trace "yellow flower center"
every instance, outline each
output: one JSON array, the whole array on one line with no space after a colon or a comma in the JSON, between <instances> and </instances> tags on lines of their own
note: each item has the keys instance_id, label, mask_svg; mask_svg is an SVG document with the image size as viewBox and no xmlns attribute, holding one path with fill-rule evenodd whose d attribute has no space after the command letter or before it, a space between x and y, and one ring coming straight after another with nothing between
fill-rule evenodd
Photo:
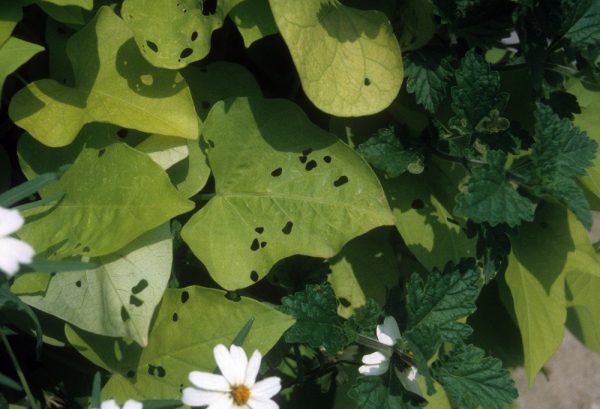
<instances>
[{"instance_id":1,"label":"yellow flower center","mask_svg":"<svg viewBox=\"0 0 600 409\"><path fill-rule=\"evenodd\" d=\"M237 385L232 388L232 389L230 393L235 403L236 404L240 406L246 404L250 397L250 390L247 386L243 385Z\"/></svg>"}]
</instances>

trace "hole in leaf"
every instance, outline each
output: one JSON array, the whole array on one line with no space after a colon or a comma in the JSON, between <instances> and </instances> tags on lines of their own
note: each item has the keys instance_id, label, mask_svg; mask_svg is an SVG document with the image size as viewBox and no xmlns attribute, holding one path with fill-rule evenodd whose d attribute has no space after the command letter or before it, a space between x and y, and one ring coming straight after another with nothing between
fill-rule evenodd
<instances>
[{"instance_id":1,"label":"hole in leaf","mask_svg":"<svg viewBox=\"0 0 600 409\"><path fill-rule=\"evenodd\" d=\"M157 44L151 41L147 40L146 43L147 46L154 52L158 52L158 48Z\"/></svg>"},{"instance_id":2,"label":"hole in leaf","mask_svg":"<svg viewBox=\"0 0 600 409\"><path fill-rule=\"evenodd\" d=\"M225 294L225 298L231 301L238 302L241 300L241 296L235 291L229 291Z\"/></svg>"},{"instance_id":3,"label":"hole in leaf","mask_svg":"<svg viewBox=\"0 0 600 409\"><path fill-rule=\"evenodd\" d=\"M259 243L258 239L254 239L251 244L250 249L253 251L257 251L259 248Z\"/></svg>"},{"instance_id":4,"label":"hole in leaf","mask_svg":"<svg viewBox=\"0 0 600 409\"><path fill-rule=\"evenodd\" d=\"M127 137L128 133L128 130L124 128L121 128L121 129L117 131L117 136L122 139Z\"/></svg>"},{"instance_id":5,"label":"hole in leaf","mask_svg":"<svg viewBox=\"0 0 600 409\"><path fill-rule=\"evenodd\" d=\"M148 287L149 284L147 280L143 279L142 279L134 287L133 286L131 290L133 294L137 294L144 290L144 289Z\"/></svg>"},{"instance_id":6,"label":"hole in leaf","mask_svg":"<svg viewBox=\"0 0 600 409\"><path fill-rule=\"evenodd\" d=\"M143 305L143 301L139 298L134 295L131 295L130 298L129 303L134 306L139 307L142 305Z\"/></svg>"},{"instance_id":7,"label":"hole in leaf","mask_svg":"<svg viewBox=\"0 0 600 409\"><path fill-rule=\"evenodd\" d=\"M274 170L271 173L271 174L273 177L277 177L281 175L282 173L282 168L278 168Z\"/></svg>"},{"instance_id":8,"label":"hole in leaf","mask_svg":"<svg viewBox=\"0 0 600 409\"><path fill-rule=\"evenodd\" d=\"M340 304L344 307L347 308L351 306L351 302L348 299L341 297L339 299Z\"/></svg>"},{"instance_id":9,"label":"hole in leaf","mask_svg":"<svg viewBox=\"0 0 600 409\"><path fill-rule=\"evenodd\" d=\"M287 235L288 235L291 233L293 225L293 223L292 221L288 221L284 227L282 228L282 232Z\"/></svg>"},{"instance_id":10,"label":"hole in leaf","mask_svg":"<svg viewBox=\"0 0 600 409\"><path fill-rule=\"evenodd\" d=\"M102 157L105 154L106 150L107 149L100 149L98 152L98 158Z\"/></svg>"},{"instance_id":11,"label":"hole in leaf","mask_svg":"<svg viewBox=\"0 0 600 409\"><path fill-rule=\"evenodd\" d=\"M307 158L308 160L307 156L299 156L299 161L304 164L305 162L306 164Z\"/></svg>"},{"instance_id":12,"label":"hole in leaf","mask_svg":"<svg viewBox=\"0 0 600 409\"><path fill-rule=\"evenodd\" d=\"M260 243L260 247L262 248L266 247L267 243L268 242L264 242L264 241Z\"/></svg>"},{"instance_id":13,"label":"hole in leaf","mask_svg":"<svg viewBox=\"0 0 600 409\"><path fill-rule=\"evenodd\" d=\"M203 0L202 5L202 14L206 16L211 15L216 13L217 4L217 0Z\"/></svg>"},{"instance_id":14,"label":"hole in leaf","mask_svg":"<svg viewBox=\"0 0 600 409\"><path fill-rule=\"evenodd\" d=\"M251 270L250 277L253 282L257 282L259 278L259 276L257 272L253 270L252 272Z\"/></svg>"},{"instance_id":15,"label":"hole in leaf","mask_svg":"<svg viewBox=\"0 0 600 409\"><path fill-rule=\"evenodd\" d=\"M172 317L172 321L177 322L178 320L178 315L177 313L173 313Z\"/></svg>"},{"instance_id":16,"label":"hole in leaf","mask_svg":"<svg viewBox=\"0 0 600 409\"><path fill-rule=\"evenodd\" d=\"M214 142L211 140L207 140L208 143L211 148L214 148L215 146Z\"/></svg>"},{"instance_id":17,"label":"hole in leaf","mask_svg":"<svg viewBox=\"0 0 600 409\"><path fill-rule=\"evenodd\" d=\"M88 252L90 251L90 247L86 246L82 249L82 252Z\"/></svg>"},{"instance_id":18,"label":"hole in leaf","mask_svg":"<svg viewBox=\"0 0 600 409\"><path fill-rule=\"evenodd\" d=\"M212 104L208 101L202 101L201 104L203 109L207 110L210 109L211 105Z\"/></svg>"},{"instance_id":19,"label":"hole in leaf","mask_svg":"<svg viewBox=\"0 0 600 409\"><path fill-rule=\"evenodd\" d=\"M78 287L81 287L82 285L82 284L81 280L79 280L74 284Z\"/></svg>"},{"instance_id":20,"label":"hole in leaf","mask_svg":"<svg viewBox=\"0 0 600 409\"><path fill-rule=\"evenodd\" d=\"M131 370L130 370L126 373L127 377L132 378L135 376L135 371Z\"/></svg>"},{"instance_id":21,"label":"hole in leaf","mask_svg":"<svg viewBox=\"0 0 600 409\"><path fill-rule=\"evenodd\" d=\"M262 227L257 227L254 229L256 233L261 234L264 232L264 228Z\"/></svg>"},{"instance_id":22,"label":"hole in leaf","mask_svg":"<svg viewBox=\"0 0 600 409\"><path fill-rule=\"evenodd\" d=\"M183 291L181 294L181 303L186 303L189 299L189 292L187 291Z\"/></svg>"},{"instance_id":23,"label":"hole in leaf","mask_svg":"<svg viewBox=\"0 0 600 409\"><path fill-rule=\"evenodd\" d=\"M317 162L315 160L311 160L306 164L305 169L308 171L310 171L316 167L317 167Z\"/></svg>"},{"instance_id":24,"label":"hole in leaf","mask_svg":"<svg viewBox=\"0 0 600 409\"><path fill-rule=\"evenodd\" d=\"M198 35L197 31L194 31L191 35L191 41L195 41L197 39Z\"/></svg>"},{"instance_id":25,"label":"hole in leaf","mask_svg":"<svg viewBox=\"0 0 600 409\"><path fill-rule=\"evenodd\" d=\"M331 156L326 156L322 159L327 163L331 163L332 159Z\"/></svg>"},{"instance_id":26,"label":"hole in leaf","mask_svg":"<svg viewBox=\"0 0 600 409\"><path fill-rule=\"evenodd\" d=\"M184 385L182 384L180 384L179 388L179 392L182 393Z\"/></svg>"},{"instance_id":27,"label":"hole in leaf","mask_svg":"<svg viewBox=\"0 0 600 409\"><path fill-rule=\"evenodd\" d=\"M371 85L371 82L369 78L365 78L364 81L364 85L367 86Z\"/></svg>"},{"instance_id":28,"label":"hole in leaf","mask_svg":"<svg viewBox=\"0 0 600 409\"><path fill-rule=\"evenodd\" d=\"M333 183L335 187L339 187L345 184L349 181L347 176L341 176Z\"/></svg>"},{"instance_id":29,"label":"hole in leaf","mask_svg":"<svg viewBox=\"0 0 600 409\"><path fill-rule=\"evenodd\" d=\"M120 312L121 318L124 323L130 319L130 315L129 314L125 308L126 307L122 306Z\"/></svg>"},{"instance_id":30,"label":"hole in leaf","mask_svg":"<svg viewBox=\"0 0 600 409\"><path fill-rule=\"evenodd\" d=\"M313 150L312 148L308 148L304 150L303 149L302 154L305 156L307 156L311 154Z\"/></svg>"},{"instance_id":31,"label":"hole in leaf","mask_svg":"<svg viewBox=\"0 0 600 409\"><path fill-rule=\"evenodd\" d=\"M421 209L424 207L424 203L423 201L419 199L416 199L412 201L411 206L414 209L419 210L417 209Z\"/></svg>"},{"instance_id":32,"label":"hole in leaf","mask_svg":"<svg viewBox=\"0 0 600 409\"><path fill-rule=\"evenodd\" d=\"M180 54L180 58L183 59L188 57L193 53L193 49L188 47L188 48L183 49Z\"/></svg>"},{"instance_id":33,"label":"hole in leaf","mask_svg":"<svg viewBox=\"0 0 600 409\"><path fill-rule=\"evenodd\" d=\"M148 374L152 375L153 376L157 376L162 378L162 377L166 376L166 370L161 366L156 366L148 364Z\"/></svg>"}]
</instances>

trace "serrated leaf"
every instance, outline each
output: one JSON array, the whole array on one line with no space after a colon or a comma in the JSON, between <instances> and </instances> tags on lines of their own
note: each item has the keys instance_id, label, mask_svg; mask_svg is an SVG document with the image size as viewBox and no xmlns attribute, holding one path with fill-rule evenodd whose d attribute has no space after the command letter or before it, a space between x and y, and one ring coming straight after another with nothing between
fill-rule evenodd
<instances>
[{"instance_id":1,"label":"serrated leaf","mask_svg":"<svg viewBox=\"0 0 600 409\"><path fill-rule=\"evenodd\" d=\"M130 337L144 347L147 343L149 327L154 310L160 301L171 273L172 255L172 241L169 223L165 224L145 234L115 254L91 259L100 266L92 270L69 272L62 272L52 277L44 293L35 295L19 294L22 301L32 306L85 330L96 334L117 337Z\"/></svg>"},{"instance_id":2,"label":"serrated leaf","mask_svg":"<svg viewBox=\"0 0 600 409\"><path fill-rule=\"evenodd\" d=\"M183 228L182 236L194 253L206 266L213 279L225 289L234 289L246 287L267 274L275 262L291 255L300 254L328 258L338 253L347 241L378 226L392 224L392 216L378 181L366 163L353 151L332 135L313 125L297 106L287 101L238 98L232 101L217 103L207 118L202 135L208 145L207 156L215 178L216 194Z\"/></svg>"},{"instance_id":3,"label":"serrated leaf","mask_svg":"<svg viewBox=\"0 0 600 409\"><path fill-rule=\"evenodd\" d=\"M587 44L594 44L598 33L600 32L600 4L595 0L588 1L589 7L583 16L572 25L564 35L567 38L576 46L583 46ZM587 3L583 1L582 4Z\"/></svg>"},{"instance_id":4,"label":"serrated leaf","mask_svg":"<svg viewBox=\"0 0 600 409\"><path fill-rule=\"evenodd\" d=\"M331 353L337 352L354 341L356 334L344 325L344 321L337 315L337 300L331 287L327 285L308 285L305 290L283 298L280 310L296 318L296 323L289 329L285 336L286 341L290 343L304 343L316 348L323 347Z\"/></svg>"},{"instance_id":5,"label":"serrated leaf","mask_svg":"<svg viewBox=\"0 0 600 409\"><path fill-rule=\"evenodd\" d=\"M294 323L293 319L258 301L244 297L237 301L228 300L223 291L195 286L182 289L168 289L165 293L151 331L147 347L142 350L137 365L127 378L120 374L113 375L102 391L103 399L114 398L118 400L133 399L170 399L181 396L180 388L189 385L187 378L190 371L195 370L211 372L217 367L213 357L213 349L218 343L229 345L249 319L255 318L252 328L245 340L243 347L249 355L257 349L264 355L272 348L282 335ZM114 354L114 350L104 349L103 354ZM94 344L89 346L94 351Z\"/></svg>"},{"instance_id":6,"label":"serrated leaf","mask_svg":"<svg viewBox=\"0 0 600 409\"><path fill-rule=\"evenodd\" d=\"M395 374L391 371L387 377L388 384L385 383L383 377L377 376L362 376L357 378L348 393L349 397L355 400L357 404L357 409L416 409L422 407L422 404L412 403L408 397L404 397L399 384L400 383Z\"/></svg>"},{"instance_id":7,"label":"serrated leaf","mask_svg":"<svg viewBox=\"0 0 600 409\"><path fill-rule=\"evenodd\" d=\"M502 362L495 358L486 356L484 351L472 345L459 345L447 354L442 356L433 366L433 373L435 378L443 387L453 407L467 408L474 409L481 407L485 409L503 409L505 404L510 404L517 398L518 394L516 387L507 370L502 367Z\"/></svg>"},{"instance_id":8,"label":"serrated leaf","mask_svg":"<svg viewBox=\"0 0 600 409\"><path fill-rule=\"evenodd\" d=\"M445 100L447 94L446 90L450 82L452 73L449 58L442 53L434 50L423 50L412 53L406 60L407 92L415 94L416 101L432 114L436 112L441 102Z\"/></svg>"},{"instance_id":9,"label":"serrated leaf","mask_svg":"<svg viewBox=\"0 0 600 409\"><path fill-rule=\"evenodd\" d=\"M156 227L178 214L191 210L192 203L182 198L170 182L165 172L147 156L121 143L116 143L100 149L85 148L75 162L57 183L47 188L47 194L64 193L64 198L56 205L46 205L24 212L28 218L34 216L19 232L19 236L34 247L38 254L48 251L55 258L62 258L74 255L99 256L115 252L143 233Z\"/></svg>"},{"instance_id":10,"label":"serrated leaf","mask_svg":"<svg viewBox=\"0 0 600 409\"><path fill-rule=\"evenodd\" d=\"M486 222L493 226L504 223L514 227L518 225L523 221L532 221L534 217L535 204L525 197L519 194L513 185L509 181L505 170L506 156L503 152L491 150L487 152L485 164L472 168L471 173L465 187L456 197L456 204L454 211L457 215L469 218L478 223Z\"/></svg>"},{"instance_id":11,"label":"serrated leaf","mask_svg":"<svg viewBox=\"0 0 600 409\"><path fill-rule=\"evenodd\" d=\"M45 79L33 82L13 96L9 109L9 115L14 122L44 144L55 147L67 145L72 142L85 124L92 122L107 122L146 132L196 139L199 133L199 124L189 89L184 79L177 72L154 68L143 59L132 40L132 34L123 21L108 7L102 7L94 19L68 40L67 51L75 72L76 88L65 86L53 80Z\"/></svg>"},{"instance_id":12,"label":"serrated leaf","mask_svg":"<svg viewBox=\"0 0 600 409\"><path fill-rule=\"evenodd\" d=\"M327 113L339 116L362 116L380 112L391 104L399 92L403 77L403 69L400 48L389 21L383 13L376 11L363 11L344 6L339 1L319 0L270 0L271 9L280 32L287 45L301 80L303 89L308 97L318 108Z\"/></svg>"},{"instance_id":13,"label":"serrated leaf","mask_svg":"<svg viewBox=\"0 0 600 409\"><path fill-rule=\"evenodd\" d=\"M4 43L0 42L0 95L1 95L4 83L7 77L36 54L44 50L42 46L13 37L9 37Z\"/></svg>"},{"instance_id":14,"label":"serrated leaf","mask_svg":"<svg viewBox=\"0 0 600 409\"><path fill-rule=\"evenodd\" d=\"M229 16L236 25L243 39L246 48L250 47L254 42L259 40L266 36L274 34L279 31L275 22L269 5L268 0L242 0L229 12Z\"/></svg>"},{"instance_id":15,"label":"serrated leaf","mask_svg":"<svg viewBox=\"0 0 600 409\"><path fill-rule=\"evenodd\" d=\"M353 311L353 315L349 316L346 326L359 334L371 335L376 332L376 329L379 319L383 314L383 310L377 302L370 298L366 302L366 303Z\"/></svg>"}]
</instances>

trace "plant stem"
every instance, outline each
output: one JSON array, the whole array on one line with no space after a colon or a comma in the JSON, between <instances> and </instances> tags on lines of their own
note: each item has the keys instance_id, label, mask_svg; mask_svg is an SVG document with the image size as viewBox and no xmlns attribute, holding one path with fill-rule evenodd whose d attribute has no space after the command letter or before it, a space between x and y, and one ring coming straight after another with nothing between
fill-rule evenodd
<instances>
[{"instance_id":1,"label":"plant stem","mask_svg":"<svg viewBox=\"0 0 600 409\"><path fill-rule=\"evenodd\" d=\"M6 336L5 336L4 332L0 331L0 335L8 353L15 368L20 381L23 388L33 409L40 409L37 401L34 397L30 389L26 379L22 370Z\"/></svg>"}]
</instances>

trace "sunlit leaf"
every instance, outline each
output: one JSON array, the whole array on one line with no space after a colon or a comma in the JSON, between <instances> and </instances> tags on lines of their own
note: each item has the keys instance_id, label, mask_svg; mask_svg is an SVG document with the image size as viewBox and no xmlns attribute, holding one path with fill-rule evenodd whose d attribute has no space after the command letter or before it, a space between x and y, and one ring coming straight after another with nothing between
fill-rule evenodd
<instances>
[{"instance_id":1,"label":"sunlit leaf","mask_svg":"<svg viewBox=\"0 0 600 409\"><path fill-rule=\"evenodd\" d=\"M9 37L4 43L0 42L0 96L6 77L12 73L36 54L44 50L44 47L30 42L25 41L15 37Z\"/></svg>"}]
</instances>

